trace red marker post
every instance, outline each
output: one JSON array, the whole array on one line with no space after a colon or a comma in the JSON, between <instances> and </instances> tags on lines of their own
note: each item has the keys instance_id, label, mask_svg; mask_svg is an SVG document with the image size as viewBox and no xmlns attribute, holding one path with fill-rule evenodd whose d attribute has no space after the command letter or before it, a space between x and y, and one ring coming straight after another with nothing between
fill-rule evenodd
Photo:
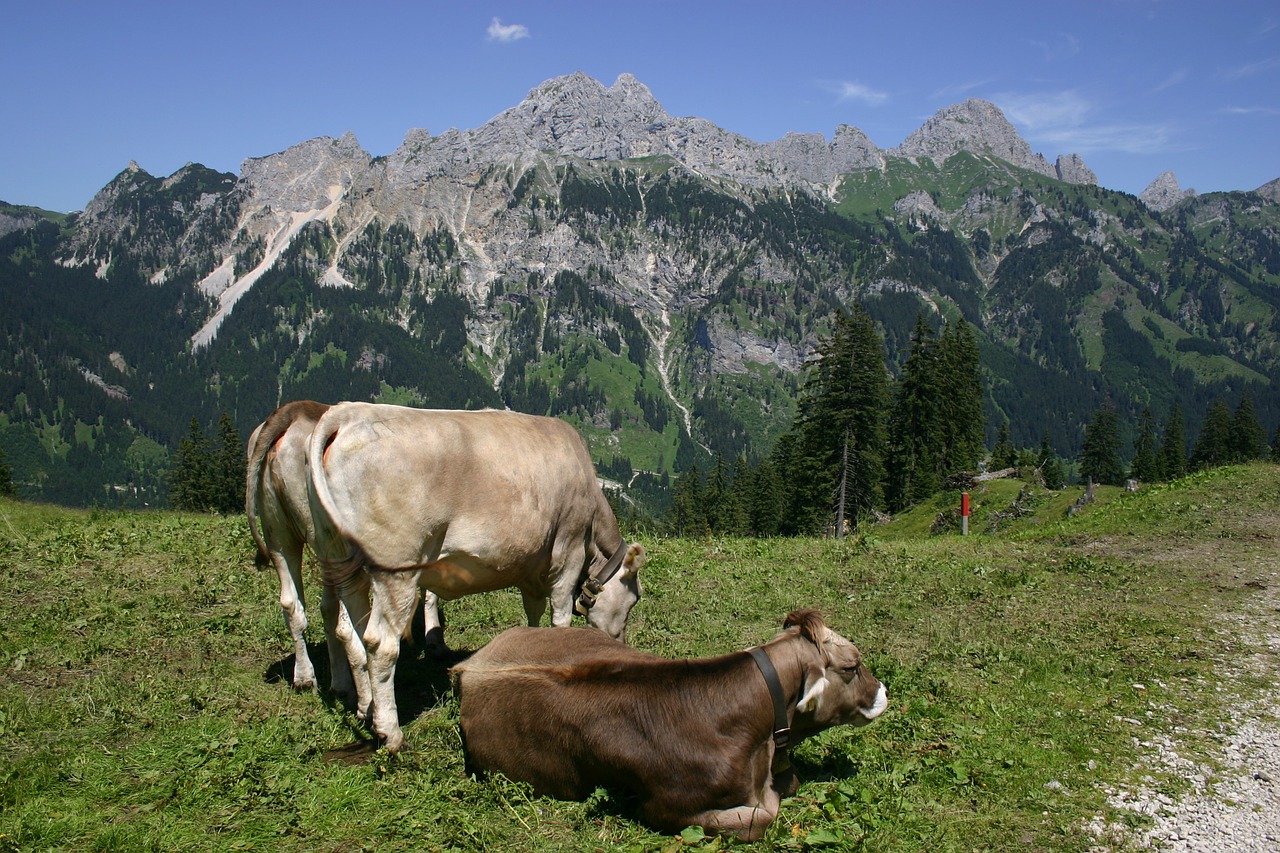
<instances>
[{"instance_id":1,"label":"red marker post","mask_svg":"<svg viewBox=\"0 0 1280 853\"><path fill-rule=\"evenodd\" d=\"M970 496L968 492L962 492L961 509L962 535L967 536L969 523L970 509Z\"/></svg>"}]
</instances>

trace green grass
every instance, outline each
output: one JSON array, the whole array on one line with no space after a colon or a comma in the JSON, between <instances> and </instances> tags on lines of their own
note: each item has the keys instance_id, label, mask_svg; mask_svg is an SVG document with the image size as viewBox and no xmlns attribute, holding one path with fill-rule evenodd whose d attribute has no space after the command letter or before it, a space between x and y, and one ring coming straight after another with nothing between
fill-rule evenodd
<instances>
[{"instance_id":1,"label":"green grass","mask_svg":"<svg viewBox=\"0 0 1280 853\"><path fill-rule=\"evenodd\" d=\"M1225 679L1223 656L1250 652L1220 613L1240 610L1273 577L1280 485L1276 467L1262 464L1199 474L1133 495L1105 489L1097 502L1067 519L1072 490L1028 496L1035 513L990 524L1018 495L1021 483L998 481L975 493L970 537L928 534L928 526L955 496L844 540L646 540L645 595L632 617L631 644L669 656L718 654L768 639L789 609L813 605L863 649L870 666L889 686L891 708L870 727L827 731L796 750L802 785L763 840L752 846L655 833L636 820L633 803L606 791L581 804L534 798L519 784L465 777L454 702L443 668L411 647L400 660L397 697L412 750L394 759L368 750L364 727L324 698L288 687L289 643L279 612L274 573L256 571L243 519L171 513L95 513L0 501L0 669L0 850L710 850L733 845L755 850L1081 850L1089 846L1079 827L1093 816L1132 821L1109 810L1102 788L1145 774L1133 742L1178 728L1209 732L1233 693L1259 686ZM518 595L508 590L446 604L450 643L470 651L522 618ZM313 656L325 675L318 607L312 606ZM1173 776L1155 782L1173 794L1186 784Z\"/></svg>"}]
</instances>

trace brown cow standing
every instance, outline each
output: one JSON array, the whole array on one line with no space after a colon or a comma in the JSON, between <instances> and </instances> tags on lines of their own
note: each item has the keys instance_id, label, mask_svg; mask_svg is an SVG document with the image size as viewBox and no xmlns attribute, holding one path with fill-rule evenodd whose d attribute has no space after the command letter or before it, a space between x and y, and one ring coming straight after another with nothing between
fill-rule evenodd
<instances>
[{"instance_id":1,"label":"brown cow standing","mask_svg":"<svg viewBox=\"0 0 1280 853\"><path fill-rule=\"evenodd\" d=\"M537 628L510 628L453 670L469 771L496 771L532 785L538 793L566 799L584 799L598 787L629 790L638 795L645 819L661 831L675 831L689 824L746 840L757 840L777 815L781 796L793 793L785 744L778 749L774 736L782 715L794 741L839 724L866 725L888 707L886 689L863 664L857 647L827 627L816 610L789 613L782 633L761 647L768 660L758 664L751 650L708 659L671 660L634 650L590 628L553 631ZM780 690L775 702L764 672L771 662Z\"/></svg>"}]
</instances>

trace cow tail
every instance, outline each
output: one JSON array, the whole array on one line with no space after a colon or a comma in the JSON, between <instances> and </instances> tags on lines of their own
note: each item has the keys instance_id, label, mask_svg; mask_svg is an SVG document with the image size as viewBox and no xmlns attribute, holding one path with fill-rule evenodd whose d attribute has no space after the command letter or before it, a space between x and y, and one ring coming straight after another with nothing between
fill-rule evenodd
<instances>
[{"instance_id":1,"label":"cow tail","mask_svg":"<svg viewBox=\"0 0 1280 853\"><path fill-rule=\"evenodd\" d=\"M262 481L265 457L268 451L288 428L289 422L272 424L273 419L269 418L252 435L248 444L245 495L245 509L251 534L256 545L255 564L258 568L265 568L271 564L259 521L258 498Z\"/></svg>"},{"instance_id":2,"label":"cow tail","mask_svg":"<svg viewBox=\"0 0 1280 853\"><path fill-rule=\"evenodd\" d=\"M339 590L347 585L364 564L366 555L343 533L324 462L325 453L337 435L338 429L337 419L326 416L321 417L315 426L308 442L308 474L309 488L313 497L312 512L315 517L317 501L324 517L314 519L318 536L322 525L330 530L330 535L341 538L347 549L347 555L337 558L317 558L322 570L322 580L325 585Z\"/></svg>"}]
</instances>

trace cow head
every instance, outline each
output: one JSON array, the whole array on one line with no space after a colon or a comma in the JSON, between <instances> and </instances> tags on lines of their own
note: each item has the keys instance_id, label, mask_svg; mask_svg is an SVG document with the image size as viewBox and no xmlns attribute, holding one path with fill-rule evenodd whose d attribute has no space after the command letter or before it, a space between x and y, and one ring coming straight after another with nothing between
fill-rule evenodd
<instances>
[{"instance_id":1,"label":"cow head","mask_svg":"<svg viewBox=\"0 0 1280 853\"><path fill-rule=\"evenodd\" d=\"M886 689L864 664L859 650L852 642L828 628L815 610L801 610L789 614L783 628L798 627L800 635L815 647L816 654L806 654L806 673L803 691L792 722L792 733L799 739L837 725L866 726L886 709L888 702Z\"/></svg>"},{"instance_id":2,"label":"cow head","mask_svg":"<svg viewBox=\"0 0 1280 853\"><path fill-rule=\"evenodd\" d=\"M603 586L586 613L586 622L617 640L625 643L625 630L630 611L639 599L642 593L638 571L646 559L643 547L637 543L631 543L619 568Z\"/></svg>"}]
</instances>

